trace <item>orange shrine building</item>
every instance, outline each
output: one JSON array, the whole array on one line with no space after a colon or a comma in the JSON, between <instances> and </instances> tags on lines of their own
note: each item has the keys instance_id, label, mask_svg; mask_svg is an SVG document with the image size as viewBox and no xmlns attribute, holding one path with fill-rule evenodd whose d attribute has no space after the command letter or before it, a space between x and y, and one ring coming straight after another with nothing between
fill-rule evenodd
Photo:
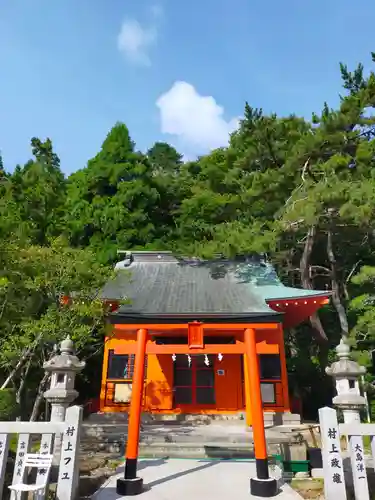
<instances>
[{"instance_id":1,"label":"orange shrine building","mask_svg":"<svg viewBox=\"0 0 375 500\"><path fill-rule=\"evenodd\" d=\"M329 292L291 288L282 284L271 264L258 257L246 257L229 260L222 259L206 260L177 258L170 252L124 252L126 258L116 265L116 277L103 289L103 299L114 305L105 343L100 404L100 412L129 412L131 399L136 355L139 351L139 331L144 331L144 367L141 400L142 411L157 414L245 414L248 425L253 423L251 404L252 390L249 378L257 359L259 372L261 402L264 412L277 413L287 416L291 412L284 342L284 329L296 326L328 302ZM250 331L256 346L256 359L246 361L246 331Z\"/></svg>"}]
</instances>

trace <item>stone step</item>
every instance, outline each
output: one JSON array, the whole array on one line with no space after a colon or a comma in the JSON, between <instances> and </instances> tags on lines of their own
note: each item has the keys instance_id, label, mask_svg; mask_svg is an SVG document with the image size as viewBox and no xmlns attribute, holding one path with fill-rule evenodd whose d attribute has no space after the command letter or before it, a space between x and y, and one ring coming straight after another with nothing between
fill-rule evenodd
<instances>
[{"instance_id":1,"label":"stone step","mask_svg":"<svg viewBox=\"0 0 375 500\"><path fill-rule=\"evenodd\" d=\"M205 443L224 442L228 444L237 443L253 443L253 438L252 433L249 433L225 435L227 434L204 434L196 433L188 435L169 433L170 434L156 433L151 435L141 433L140 438L140 442L145 444L158 442L171 443L185 443L196 442ZM82 442L86 443L107 442L125 442L127 434L126 432L114 432L112 433L101 433L82 436ZM272 435L266 434L267 441L288 442L286 443L296 442L300 442L299 437L294 434L289 434L285 433L281 434L276 433Z\"/></svg>"},{"instance_id":2,"label":"stone step","mask_svg":"<svg viewBox=\"0 0 375 500\"><path fill-rule=\"evenodd\" d=\"M209 418L205 420L206 425L201 425L201 421L185 421L179 422L175 420L142 420L140 436L140 449L143 455L159 457L164 456L192 458L213 456L224 457L233 456L233 453L242 456L247 456L253 445L252 431L243 420L236 419L228 420L220 419L215 421ZM116 424L112 420L113 416L99 419L99 414L93 419L85 421L82 427L81 448L84 452L101 452L101 451L123 455L125 449L128 430L127 415L118 414ZM282 426L283 430L278 431L271 425L266 430L266 438L269 446L274 446L278 451L281 443L295 444L300 441L298 432L285 431L288 426Z\"/></svg>"},{"instance_id":3,"label":"stone step","mask_svg":"<svg viewBox=\"0 0 375 500\"><path fill-rule=\"evenodd\" d=\"M146 434L140 436L140 448L143 453L151 453L151 456L159 456L166 453L170 456L207 456L207 450L218 450L222 453L231 454L233 449L243 449L248 450L253 448L253 441L252 432L240 434L202 434L196 433L188 435L178 435L171 433L168 434L156 433L152 435ZM83 451L94 452L96 451L123 454L126 447L127 437L125 433L110 434L112 435L91 436L87 436L81 440L81 448ZM300 445L300 440L298 434L269 432L266 433L267 445L279 449L284 444L289 446ZM193 449L192 455L188 450ZM180 447L181 453L177 452Z\"/></svg>"},{"instance_id":4,"label":"stone step","mask_svg":"<svg viewBox=\"0 0 375 500\"><path fill-rule=\"evenodd\" d=\"M157 414L143 413L141 417L142 424L160 424L161 422L166 425L189 423L196 425L203 424L208 424L214 421L228 421L233 422L238 421L240 422L245 420L245 414L241 412L240 413L228 414L219 414L215 415L211 414ZM86 420L87 423L123 423L128 421L128 413L115 412L117 413L92 413Z\"/></svg>"},{"instance_id":5,"label":"stone step","mask_svg":"<svg viewBox=\"0 0 375 500\"><path fill-rule=\"evenodd\" d=\"M241 425L215 422L207 426L195 426L183 425L170 427L160 423L156 425L142 425L140 436L140 446L145 448L150 447L159 455L162 451L171 446L175 457L174 448L179 447L185 448L181 456L188 456L187 448L193 446L193 456L206 456L206 448L218 447L221 443L227 449L241 445L250 450L253 441L251 428L246 428L243 422ZM85 423L82 428L81 447L87 451L102 451L123 453L126 443L128 428L127 424L91 424ZM289 431L284 426L279 430L272 428L266 429L266 437L268 444L279 445L283 443L294 444L300 443L300 433ZM199 451L195 443L199 444Z\"/></svg>"},{"instance_id":6,"label":"stone step","mask_svg":"<svg viewBox=\"0 0 375 500\"><path fill-rule=\"evenodd\" d=\"M231 424L246 425L245 420L246 420L244 411L232 414L219 414L215 415L209 414L157 414L143 413L141 420L143 425L158 425L162 424L167 426L180 425L210 425L213 423L226 423ZM264 420L266 426L279 425L299 425L301 421L300 415L286 412L282 413L268 412L264 412ZM128 422L128 413L92 413L84 423L91 424L124 424Z\"/></svg>"},{"instance_id":7,"label":"stone step","mask_svg":"<svg viewBox=\"0 0 375 500\"><path fill-rule=\"evenodd\" d=\"M140 436L179 436L183 438L187 436L197 435L202 436L208 436L215 435L232 437L233 436L245 436L252 433L251 428L222 426L219 428L212 426L196 426L192 427L180 426L169 427L163 426L158 426L146 427L142 426L140 430ZM128 425L120 425L109 424L105 425L91 425L89 426L83 424L81 438L84 439L93 437L100 438L103 436L126 435L128 432ZM272 432L272 428L267 428L267 432Z\"/></svg>"},{"instance_id":8,"label":"stone step","mask_svg":"<svg viewBox=\"0 0 375 500\"><path fill-rule=\"evenodd\" d=\"M140 435L140 442L144 443L163 442L169 443L172 442L179 443L200 442L204 443L209 442L215 442L220 441L230 443L252 442L252 437L245 437L242 435L228 437L224 435L211 436L195 434L192 436L176 436L172 435L158 436ZM82 442L87 442L94 443L98 441L104 441L108 442L113 441L125 441L126 434L122 433L114 433L109 435L89 436L82 438Z\"/></svg>"},{"instance_id":9,"label":"stone step","mask_svg":"<svg viewBox=\"0 0 375 500\"><path fill-rule=\"evenodd\" d=\"M199 442L185 443L169 443L157 442L150 444L140 443L139 450L139 456L145 458L239 458L254 458L254 449L252 443L238 443L228 446L227 442L218 442L204 443ZM101 452L106 452L119 457L124 456L125 448L123 443L110 443L107 447L103 447L103 443L101 443L101 448L96 451ZM268 450L269 454L280 454L280 448L278 444L268 444ZM94 451L92 447L87 447L82 443L81 450L81 455L85 456L85 453Z\"/></svg>"},{"instance_id":10,"label":"stone step","mask_svg":"<svg viewBox=\"0 0 375 500\"><path fill-rule=\"evenodd\" d=\"M140 456L156 458L168 457L173 458L254 458L254 447L249 443L237 443L236 445L228 446L228 443L221 442L209 443L204 444L200 442L195 443L186 443L182 446L181 443L154 443L151 445L140 444Z\"/></svg>"}]
</instances>

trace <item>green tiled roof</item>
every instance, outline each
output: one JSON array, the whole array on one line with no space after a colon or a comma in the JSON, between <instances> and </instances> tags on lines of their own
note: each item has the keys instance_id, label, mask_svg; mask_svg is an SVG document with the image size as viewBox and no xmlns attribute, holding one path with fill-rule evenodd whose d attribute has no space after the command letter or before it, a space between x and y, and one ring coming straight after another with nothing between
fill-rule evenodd
<instances>
[{"instance_id":1,"label":"green tiled roof","mask_svg":"<svg viewBox=\"0 0 375 500\"><path fill-rule=\"evenodd\" d=\"M273 299L326 295L327 292L298 289L286 287L281 283L272 265L257 258L246 258L230 261L221 259L210 261L179 259L173 257L171 253L133 252L126 260L116 266L118 270L116 278L105 286L101 297L108 299L129 299L129 303L120 307L119 314L159 315L216 315L233 317L233 315L268 316L276 318L279 314L270 309L265 301Z\"/></svg>"},{"instance_id":2,"label":"green tiled roof","mask_svg":"<svg viewBox=\"0 0 375 500\"><path fill-rule=\"evenodd\" d=\"M272 300L278 300L292 299L314 297L322 296L326 296L332 293L328 291L318 290L312 290L289 287L285 286L281 283L278 285L266 285L257 287L259 292L263 297L265 301Z\"/></svg>"}]
</instances>

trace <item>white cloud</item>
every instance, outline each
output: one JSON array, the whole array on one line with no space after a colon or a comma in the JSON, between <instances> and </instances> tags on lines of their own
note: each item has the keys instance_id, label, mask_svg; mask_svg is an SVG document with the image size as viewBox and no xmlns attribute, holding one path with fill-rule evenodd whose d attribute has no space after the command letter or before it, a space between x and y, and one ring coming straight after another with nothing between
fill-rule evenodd
<instances>
[{"instance_id":1,"label":"white cloud","mask_svg":"<svg viewBox=\"0 0 375 500\"><path fill-rule=\"evenodd\" d=\"M144 27L136 20L132 19L128 19L123 22L117 41L118 48L130 62L142 65L149 66L151 63L148 51L157 41L157 31L155 26L148 27Z\"/></svg>"},{"instance_id":2,"label":"white cloud","mask_svg":"<svg viewBox=\"0 0 375 500\"><path fill-rule=\"evenodd\" d=\"M227 121L224 117L224 110L222 106L218 105L213 96L203 96L198 93L192 84L178 80L167 92L160 96L156 103L160 113L162 133L176 135L182 146L188 149L187 154L202 154L210 150L227 145L229 138L229 134L237 128L239 118L233 118Z\"/></svg>"}]
</instances>

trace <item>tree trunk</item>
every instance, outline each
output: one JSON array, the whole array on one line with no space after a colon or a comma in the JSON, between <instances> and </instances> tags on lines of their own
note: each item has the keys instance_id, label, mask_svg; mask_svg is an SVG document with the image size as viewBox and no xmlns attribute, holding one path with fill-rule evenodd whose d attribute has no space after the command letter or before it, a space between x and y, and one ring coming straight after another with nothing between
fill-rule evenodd
<instances>
[{"instance_id":1,"label":"tree trunk","mask_svg":"<svg viewBox=\"0 0 375 500\"><path fill-rule=\"evenodd\" d=\"M21 421L25 420L26 416L26 411L24 399L24 392L26 385L27 377L30 370L32 358L31 356L21 376L21 379L18 388L16 392L16 402L19 408L19 415L16 420L21 420Z\"/></svg>"},{"instance_id":2,"label":"tree trunk","mask_svg":"<svg viewBox=\"0 0 375 500\"><path fill-rule=\"evenodd\" d=\"M27 360L31 354L33 350L34 347L29 347L29 348L25 350L21 357L14 368L4 382L0 388L0 390L6 389L7 387L13 380L19 370Z\"/></svg>"},{"instance_id":3,"label":"tree trunk","mask_svg":"<svg viewBox=\"0 0 375 500\"><path fill-rule=\"evenodd\" d=\"M301 281L303 288L308 289L313 289L312 283L309 270L309 264L311 255L313 248L314 242L316 235L316 226L311 226L307 233L304 249L300 262L300 269ZM325 342L329 339L327 337L320 319L318 313L314 313L310 318L310 321L313 328L314 336L319 343Z\"/></svg>"},{"instance_id":4,"label":"tree trunk","mask_svg":"<svg viewBox=\"0 0 375 500\"><path fill-rule=\"evenodd\" d=\"M46 372L43 377L39 384L38 390L37 393L32 412L30 417L30 421L36 421L39 415L40 407L41 404L43 400L43 393L45 392L47 383L49 379L49 373Z\"/></svg>"},{"instance_id":5,"label":"tree trunk","mask_svg":"<svg viewBox=\"0 0 375 500\"><path fill-rule=\"evenodd\" d=\"M349 333L348 319L347 318L346 310L341 300L340 285L337 276L336 260L333 249L333 238L332 231L329 229L327 237L327 252L329 263L330 261L331 275L332 301L335 308L338 314L341 330L342 339L347 340Z\"/></svg>"}]
</instances>

